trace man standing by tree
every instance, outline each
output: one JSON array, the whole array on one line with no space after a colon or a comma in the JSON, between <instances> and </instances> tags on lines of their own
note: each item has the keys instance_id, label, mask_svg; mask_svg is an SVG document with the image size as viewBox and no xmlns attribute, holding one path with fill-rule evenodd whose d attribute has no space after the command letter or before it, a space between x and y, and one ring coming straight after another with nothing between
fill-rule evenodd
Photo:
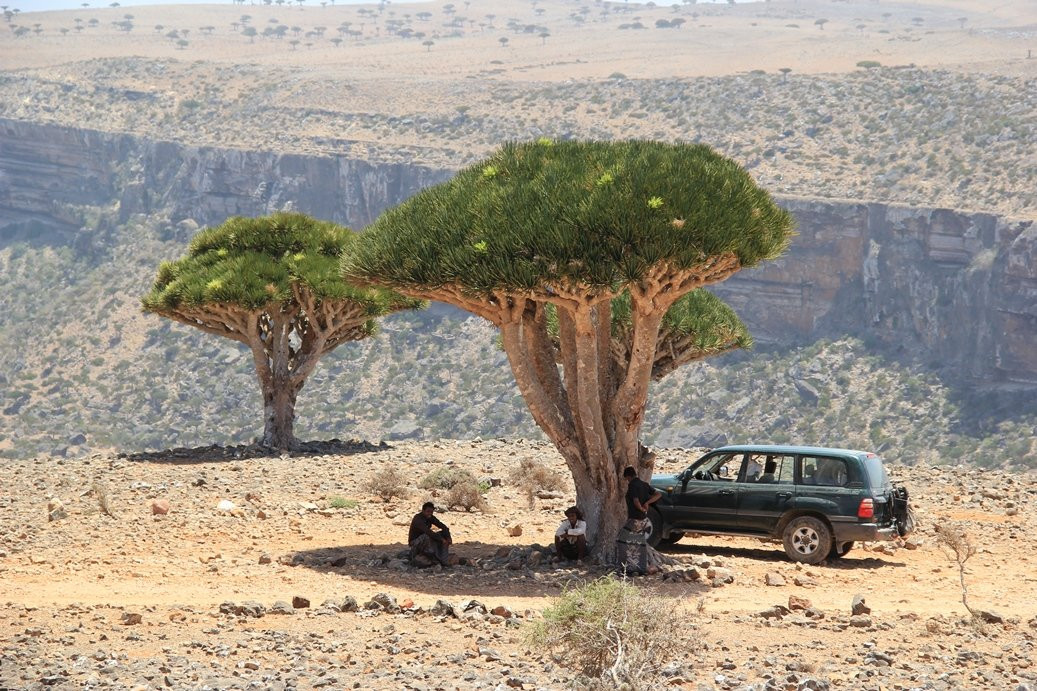
<instances>
[{"instance_id":1,"label":"man standing by tree","mask_svg":"<svg viewBox=\"0 0 1037 691\"><path fill-rule=\"evenodd\" d=\"M625 497L627 506L627 521L618 537L621 572L625 568L627 575L643 575L647 573L647 540L651 525L648 515L649 507L661 498L661 493L639 478L636 469L631 466L624 469L623 476L628 485Z\"/></svg>"}]
</instances>

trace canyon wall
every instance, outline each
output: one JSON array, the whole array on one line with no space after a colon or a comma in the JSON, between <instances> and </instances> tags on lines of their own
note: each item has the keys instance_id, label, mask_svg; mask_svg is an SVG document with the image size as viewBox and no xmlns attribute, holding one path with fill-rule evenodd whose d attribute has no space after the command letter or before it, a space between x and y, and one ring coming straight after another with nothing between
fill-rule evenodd
<instances>
[{"instance_id":1,"label":"canyon wall","mask_svg":"<svg viewBox=\"0 0 1037 691\"><path fill-rule=\"evenodd\" d=\"M891 352L996 391L1037 392L1037 226L1032 219L1007 219L982 213L848 201L785 198L777 200L796 215L799 232L786 256L739 274L714 289L738 311L760 343L793 344L854 334L883 344ZM139 213L164 213L173 224L186 221L189 227L217 223L232 215L257 215L288 207L361 229L382 211L426 186L447 179L452 171L415 165L374 163L347 158L188 146L122 135L0 119L0 249L13 242L86 246L104 239L96 227L84 225L82 206L117 206L120 221Z\"/></svg>"}]
</instances>

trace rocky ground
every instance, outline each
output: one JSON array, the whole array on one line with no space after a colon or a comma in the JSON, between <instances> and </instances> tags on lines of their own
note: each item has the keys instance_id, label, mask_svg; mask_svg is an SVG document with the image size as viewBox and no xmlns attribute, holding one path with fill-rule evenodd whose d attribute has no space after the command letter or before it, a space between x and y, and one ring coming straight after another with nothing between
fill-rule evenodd
<instances>
[{"instance_id":1,"label":"rocky ground","mask_svg":"<svg viewBox=\"0 0 1037 691\"><path fill-rule=\"evenodd\" d=\"M509 471L525 458L563 471L554 448L540 442L477 440L377 445L356 442L312 444L305 453L270 458L247 447L183 449L159 453L70 459L37 458L5 462L0 511L0 688L80 687L85 688L567 688L574 675L561 661L527 646L527 631L566 586L601 576L602 568L553 564L545 547L573 491L544 492L530 505ZM1037 688L1035 574L1035 475L926 465L890 470L912 490L921 528L904 543L867 545L835 563L814 567L795 566L774 544L735 538L687 538L669 552L675 565L637 584L677 606L688 626L673 632L672 657L657 662L667 684L688 689L884 689ZM413 570L400 559L408 518L432 493L417 486L431 471L445 467L461 468L484 480L501 480L486 492L486 511L444 510L464 564L445 570ZM984 616L978 622L965 617L958 570L935 541L934 525L959 524L979 551L965 565L969 603ZM364 489L375 471L390 465L402 471L409 495L386 502ZM660 451L659 471L675 472L698 456L691 450Z\"/></svg>"}]
</instances>

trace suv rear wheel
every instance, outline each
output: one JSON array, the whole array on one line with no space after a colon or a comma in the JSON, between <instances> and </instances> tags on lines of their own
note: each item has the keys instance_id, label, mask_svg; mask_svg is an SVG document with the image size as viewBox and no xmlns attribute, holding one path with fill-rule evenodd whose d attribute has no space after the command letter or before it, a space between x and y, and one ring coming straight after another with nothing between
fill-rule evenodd
<instances>
[{"instance_id":1,"label":"suv rear wheel","mask_svg":"<svg viewBox=\"0 0 1037 691\"><path fill-rule=\"evenodd\" d=\"M791 520L783 531L783 544L788 557L794 561L810 564L818 564L826 559L833 547L831 532L827 525L820 519L810 516L800 516Z\"/></svg>"}]
</instances>

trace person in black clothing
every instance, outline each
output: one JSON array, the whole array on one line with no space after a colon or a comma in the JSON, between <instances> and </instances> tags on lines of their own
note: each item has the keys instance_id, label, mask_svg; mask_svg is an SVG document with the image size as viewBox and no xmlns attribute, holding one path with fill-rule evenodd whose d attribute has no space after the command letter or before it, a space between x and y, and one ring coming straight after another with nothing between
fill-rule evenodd
<instances>
[{"instance_id":1,"label":"person in black clothing","mask_svg":"<svg viewBox=\"0 0 1037 691\"><path fill-rule=\"evenodd\" d=\"M433 515L436 506L431 502L426 502L422 507L421 512L415 515L412 520L409 528L408 541L410 548L410 558L413 564L420 566L429 566L434 563L438 563L444 566L449 566L449 548L452 543L450 532L448 527Z\"/></svg>"},{"instance_id":2,"label":"person in black clothing","mask_svg":"<svg viewBox=\"0 0 1037 691\"><path fill-rule=\"evenodd\" d=\"M623 473L624 480L628 482L626 497L628 519L618 538L620 569L625 570L628 575L642 575L647 573L647 538L651 531L651 524L647 513L651 505L661 498L661 493L637 477L636 469L627 466Z\"/></svg>"}]
</instances>

